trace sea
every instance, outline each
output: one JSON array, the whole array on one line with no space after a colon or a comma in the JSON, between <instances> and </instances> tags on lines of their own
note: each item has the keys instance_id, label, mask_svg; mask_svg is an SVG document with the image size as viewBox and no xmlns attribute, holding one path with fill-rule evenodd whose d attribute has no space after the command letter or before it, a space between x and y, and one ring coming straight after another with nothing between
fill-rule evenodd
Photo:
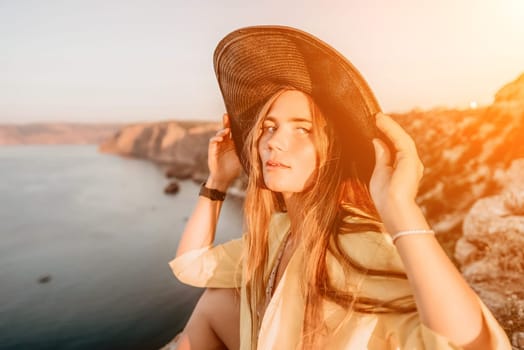
<instances>
[{"instance_id":1,"label":"sea","mask_svg":"<svg viewBox=\"0 0 524 350\"><path fill-rule=\"evenodd\" d=\"M203 290L181 284L171 272L168 262L174 258L179 238L197 200L199 185L189 180L180 182L180 192L175 195L165 195L162 190L168 183L161 168L148 161L99 153L95 145L59 145L41 146L0 146L0 349L76 349L159 349L171 340L184 326ZM240 236L242 231L242 199L229 196L224 204L217 229L217 244Z\"/></svg>"}]
</instances>

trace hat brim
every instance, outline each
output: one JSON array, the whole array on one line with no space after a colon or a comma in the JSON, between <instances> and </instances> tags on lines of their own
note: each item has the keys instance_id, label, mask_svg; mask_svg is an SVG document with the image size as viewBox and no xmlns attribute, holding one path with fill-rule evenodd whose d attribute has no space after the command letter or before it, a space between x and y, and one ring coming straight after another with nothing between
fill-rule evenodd
<instances>
[{"instance_id":1,"label":"hat brim","mask_svg":"<svg viewBox=\"0 0 524 350\"><path fill-rule=\"evenodd\" d=\"M255 122L261 108L273 94L285 87L292 87L311 96L325 117L333 123L338 134L337 142L341 142L344 150L341 162L355 161L359 178L368 183L374 167L375 160L373 146L371 141L378 133L375 124L375 114L380 111L379 104L365 80L353 65L342 55L326 43L310 34L294 28L282 26L254 26L236 30L225 36L216 47L214 54L214 68L231 124L231 130L236 150L247 172L250 165L243 155L244 141Z\"/></svg>"}]
</instances>

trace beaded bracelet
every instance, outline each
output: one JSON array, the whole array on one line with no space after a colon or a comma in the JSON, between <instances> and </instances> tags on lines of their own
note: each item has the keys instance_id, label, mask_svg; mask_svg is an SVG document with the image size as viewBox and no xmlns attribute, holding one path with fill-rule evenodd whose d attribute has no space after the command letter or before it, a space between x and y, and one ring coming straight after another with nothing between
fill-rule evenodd
<instances>
[{"instance_id":1,"label":"beaded bracelet","mask_svg":"<svg viewBox=\"0 0 524 350\"><path fill-rule=\"evenodd\" d=\"M409 230L397 232L396 234L392 235L392 239L393 243L395 243L397 239L403 236L412 235L429 234L433 234L434 236L435 232L433 230L429 229L415 229L413 230Z\"/></svg>"}]
</instances>

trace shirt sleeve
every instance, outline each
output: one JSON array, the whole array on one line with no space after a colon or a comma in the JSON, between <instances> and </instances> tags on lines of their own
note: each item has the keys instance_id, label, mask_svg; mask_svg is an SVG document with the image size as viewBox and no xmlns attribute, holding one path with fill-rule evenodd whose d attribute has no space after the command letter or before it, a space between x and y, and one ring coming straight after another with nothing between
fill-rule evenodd
<instances>
[{"instance_id":1,"label":"shirt sleeve","mask_svg":"<svg viewBox=\"0 0 524 350\"><path fill-rule=\"evenodd\" d=\"M404 342L406 349L426 349L430 350L451 349L462 349L462 348L454 344L447 338L435 332L418 321L418 325L409 334L405 334ZM495 318L483 302L479 299L480 304L483 316L486 323L487 329L490 335L491 349L504 350L511 350L511 345L506 334Z\"/></svg>"},{"instance_id":2,"label":"shirt sleeve","mask_svg":"<svg viewBox=\"0 0 524 350\"><path fill-rule=\"evenodd\" d=\"M199 249L190 251L170 261L169 265L175 275L182 283L197 287L224 288L238 288L241 286L242 266L241 260L242 250L242 239L236 239L219 245L206 247Z\"/></svg>"},{"instance_id":3,"label":"shirt sleeve","mask_svg":"<svg viewBox=\"0 0 524 350\"><path fill-rule=\"evenodd\" d=\"M375 330L368 345L368 349L415 349L440 350L463 349L444 336L425 326L421 321L417 312L405 314L388 314L378 315L379 320L376 325ZM361 235L355 234L340 238L342 246L354 260L365 266L393 271L403 271L404 267L396 249L387 237L381 234L370 233ZM365 295L380 299L382 296L386 300L391 300L405 294L411 294L411 289L407 280L395 279L380 279L375 283L373 278L365 278L361 284L361 290ZM512 350L508 337L491 312L477 295L488 333L490 334L491 349L504 350Z\"/></svg>"}]
</instances>

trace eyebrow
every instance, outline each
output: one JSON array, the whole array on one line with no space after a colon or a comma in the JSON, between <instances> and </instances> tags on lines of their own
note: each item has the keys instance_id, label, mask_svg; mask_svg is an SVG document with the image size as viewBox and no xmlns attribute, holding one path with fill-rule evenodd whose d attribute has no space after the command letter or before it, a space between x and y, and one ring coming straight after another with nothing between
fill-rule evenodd
<instances>
[{"instance_id":1,"label":"eyebrow","mask_svg":"<svg viewBox=\"0 0 524 350\"><path fill-rule=\"evenodd\" d=\"M304 118L298 117L294 117L289 119L288 120L288 121L295 122L304 122L312 124L312 120ZM269 120L275 122L278 120L275 117L271 116L266 116L266 117L264 120L264 121Z\"/></svg>"}]
</instances>

